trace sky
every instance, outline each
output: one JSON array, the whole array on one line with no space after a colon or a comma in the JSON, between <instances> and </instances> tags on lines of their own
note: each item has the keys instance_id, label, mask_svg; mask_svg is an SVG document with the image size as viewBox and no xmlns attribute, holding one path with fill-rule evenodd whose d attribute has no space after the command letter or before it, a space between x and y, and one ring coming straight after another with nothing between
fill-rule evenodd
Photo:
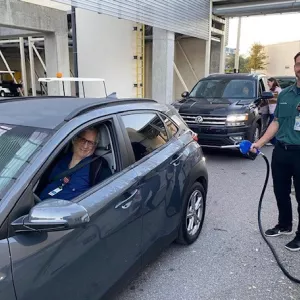
<instances>
[{"instance_id":1,"label":"sky","mask_svg":"<svg viewBox=\"0 0 300 300\"><path fill-rule=\"evenodd\" d=\"M253 43L258 42L264 45L275 44L283 42L295 41L300 40L300 30L298 29L300 17L300 13L295 13L291 14L273 15L264 16L242 17L241 35L240 48L240 52L243 56L249 54L250 48ZM236 48L238 21L237 17L232 19L230 19L228 47L232 48Z\"/></svg>"}]
</instances>

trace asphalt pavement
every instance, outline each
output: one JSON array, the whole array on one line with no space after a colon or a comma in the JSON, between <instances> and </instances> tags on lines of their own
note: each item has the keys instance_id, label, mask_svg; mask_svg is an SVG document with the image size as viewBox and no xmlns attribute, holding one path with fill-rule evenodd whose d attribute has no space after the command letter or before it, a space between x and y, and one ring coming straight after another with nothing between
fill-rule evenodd
<instances>
[{"instance_id":1,"label":"asphalt pavement","mask_svg":"<svg viewBox=\"0 0 300 300\"><path fill-rule=\"evenodd\" d=\"M188 247L173 244L160 255L157 260L144 269L129 286L118 295L115 300L225 300L272 299L276 300L295 299L300 299L300 284L296 284L287 279L279 268L270 250L260 235L257 222L257 207L266 169L264 161L260 157L253 161L242 158L231 151L221 152L205 152L210 177L206 217L200 237L194 244ZM300 278L300 252L293 253L285 249L284 245L291 240L293 236L269 238L272 242L285 266L293 276ZM270 179L263 204L262 213L263 227L265 229L276 224L277 218L277 210L272 188L272 179ZM294 211L295 230L298 221L296 210L296 200L292 196ZM272 147L266 147L263 151L270 159L272 151Z\"/></svg>"}]
</instances>

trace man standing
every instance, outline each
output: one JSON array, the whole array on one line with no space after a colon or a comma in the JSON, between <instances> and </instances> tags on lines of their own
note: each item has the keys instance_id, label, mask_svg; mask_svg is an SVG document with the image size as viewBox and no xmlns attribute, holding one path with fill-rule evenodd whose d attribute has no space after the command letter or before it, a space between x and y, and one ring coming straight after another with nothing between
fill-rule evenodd
<instances>
[{"instance_id":1,"label":"man standing","mask_svg":"<svg viewBox=\"0 0 300 300\"><path fill-rule=\"evenodd\" d=\"M298 227L295 238L284 247L291 251L296 251L300 250L300 51L294 58L294 69L297 79L296 84L283 90L279 95L273 121L262 138L252 145L251 151L254 152L262 147L272 139L276 135L277 142L272 154L272 172L274 187L274 192L276 197L279 214L278 223L274 228L270 229L265 232L265 236L275 236L292 234L292 223L293 219L292 215L291 192L291 184L293 179L296 193L296 197L298 204Z\"/></svg>"}]
</instances>

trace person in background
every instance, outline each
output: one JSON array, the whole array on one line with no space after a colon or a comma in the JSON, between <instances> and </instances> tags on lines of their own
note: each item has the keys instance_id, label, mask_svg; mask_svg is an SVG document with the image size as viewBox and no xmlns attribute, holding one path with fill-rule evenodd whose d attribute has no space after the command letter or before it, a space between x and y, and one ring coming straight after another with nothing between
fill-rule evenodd
<instances>
[{"instance_id":1,"label":"person in background","mask_svg":"<svg viewBox=\"0 0 300 300\"><path fill-rule=\"evenodd\" d=\"M268 79L268 85L270 89L274 96L274 98L268 101L269 116L270 116L268 125L270 125L274 119L274 114L277 104L277 100L278 96L282 90L278 82L275 78L272 77ZM276 139L275 137L266 145L275 145L276 143Z\"/></svg>"}]
</instances>

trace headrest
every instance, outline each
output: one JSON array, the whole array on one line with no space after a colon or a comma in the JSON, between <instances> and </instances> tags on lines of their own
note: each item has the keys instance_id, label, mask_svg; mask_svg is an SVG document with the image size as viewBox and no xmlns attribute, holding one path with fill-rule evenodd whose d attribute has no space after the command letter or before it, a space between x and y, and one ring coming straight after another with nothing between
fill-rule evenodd
<instances>
[{"instance_id":1,"label":"headrest","mask_svg":"<svg viewBox=\"0 0 300 300\"><path fill-rule=\"evenodd\" d=\"M101 125L99 128L99 141L96 149L95 154L100 155L111 150L110 140L108 132L108 129L106 125Z\"/></svg>"}]
</instances>

